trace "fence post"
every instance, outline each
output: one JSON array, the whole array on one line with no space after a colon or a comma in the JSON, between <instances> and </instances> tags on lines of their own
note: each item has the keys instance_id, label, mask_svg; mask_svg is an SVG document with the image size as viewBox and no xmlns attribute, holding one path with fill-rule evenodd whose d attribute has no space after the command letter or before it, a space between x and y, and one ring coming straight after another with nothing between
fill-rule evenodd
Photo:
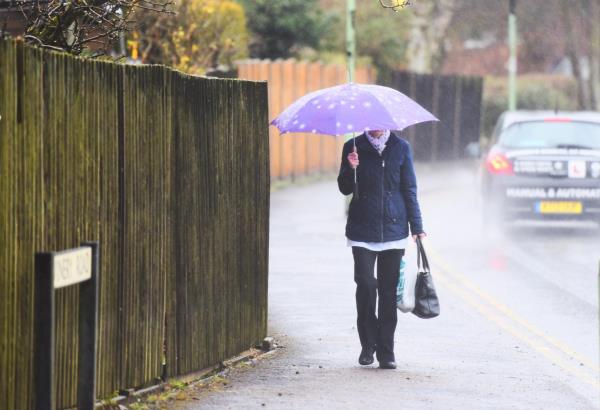
<instances>
[{"instance_id":1,"label":"fence post","mask_svg":"<svg viewBox=\"0 0 600 410\"><path fill-rule=\"evenodd\" d=\"M54 348L55 344L54 331L55 308L54 291L54 275L52 263L53 253L49 252L35 253L34 304L34 312L35 316L34 323L34 369L34 379L35 410L55 410L55 403L53 383L54 357Z\"/></svg>"},{"instance_id":2,"label":"fence post","mask_svg":"<svg viewBox=\"0 0 600 410\"><path fill-rule=\"evenodd\" d=\"M96 344L97 303L98 289L97 283L99 262L99 244L95 242L88 242L81 245L91 248L91 261L80 248L61 252L39 252L35 254L34 331L34 379L35 409L40 410L52 410L56 408L54 389L55 332L55 289L76 284L80 286L79 325L79 364L77 385L78 395L78 410L93 410L95 398ZM83 259L76 259L79 255L83 255ZM58 265L61 258L62 264Z\"/></svg>"},{"instance_id":3,"label":"fence post","mask_svg":"<svg viewBox=\"0 0 600 410\"><path fill-rule=\"evenodd\" d=\"M78 394L78 410L93 410L96 397L96 364L97 330L98 284L99 267L100 260L99 242L82 242L81 247L91 247L92 251L91 279L80 283L79 309L79 349Z\"/></svg>"},{"instance_id":4,"label":"fence post","mask_svg":"<svg viewBox=\"0 0 600 410\"><path fill-rule=\"evenodd\" d=\"M462 130L461 125L462 98L462 94L463 82L461 77L457 77L455 81L455 93L454 114L453 133L452 154L452 158L455 159L459 158L460 148L461 134Z\"/></svg>"},{"instance_id":5,"label":"fence post","mask_svg":"<svg viewBox=\"0 0 600 410\"><path fill-rule=\"evenodd\" d=\"M416 74L411 71L408 75L408 83L409 97L416 101L417 100L416 95L417 93ZM409 143L412 147L414 153L416 150L416 144L415 140L416 132L416 127L409 127L408 132L408 137Z\"/></svg>"},{"instance_id":6,"label":"fence post","mask_svg":"<svg viewBox=\"0 0 600 410\"><path fill-rule=\"evenodd\" d=\"M436 75L433 77L432 104L432 112L435 116L439 116L439 102L440 94L439 90L440 86L440 75ZM438 121L431 124L433 129L432 132L431 155L430 157L432 161L436 161L438 158L438 153L439 125Z\"/></svg>"}]
</instances>

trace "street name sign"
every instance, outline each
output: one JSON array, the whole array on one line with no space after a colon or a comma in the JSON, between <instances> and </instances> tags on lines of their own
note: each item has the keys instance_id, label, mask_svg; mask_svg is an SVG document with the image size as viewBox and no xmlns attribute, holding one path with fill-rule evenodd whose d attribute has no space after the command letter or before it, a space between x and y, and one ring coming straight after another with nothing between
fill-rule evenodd
<instances>
[{"instance_id":1,"label":"street name sign","mask_svg":"<svg viewBox=\"0 0 600 410\"><path fill-rule=\"evenodd\" d=\"M90 279L92 274L92 247L81 247L61 252L55 253L53 259L54 287L55 289L64 287L78 283Z\"/></svg>"},{"instance_id":2,"label":"street name sign","mask_svg":"<svg viewBox=\"0 0 600 410\"><path fill-rule=\"evenodd\" d=\"M100 261L98 242L84 242L77 248L55 252L39 252L35 253L34 328L34 393L36 410L56 410L56 404L54 384L55 374L55 324L56 320L55 309L55 295L56 289L74 285L79 287L79 337L77 387L77 409L82 410L93 410L95 405L96 365L98 301L98 281Z\"/></svg>"}]
</instances>

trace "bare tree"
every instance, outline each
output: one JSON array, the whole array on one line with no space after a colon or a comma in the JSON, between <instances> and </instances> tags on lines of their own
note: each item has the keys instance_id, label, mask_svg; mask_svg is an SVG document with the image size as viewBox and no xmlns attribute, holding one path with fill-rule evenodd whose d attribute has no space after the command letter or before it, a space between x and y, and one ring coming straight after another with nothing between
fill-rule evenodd
<instances>
[{"instance_id":1,"label":"bare tree","mask_svg":"<svg viewBox=\"0 0 600 410\"><path fill-rule=\"evenodd\" d=\"M592 108L600 111L600 26L598 23L600 20L600 3L597 1L592 1L591 5L592 9L588 16L591 27L590 67L591 68L590 77L592 92L591 91L592 101Z\"/></svg>"},{"instance_id":2,"label":"bare tree","mask_svg":"<svg viewBox=\"0 0 600 410\"><path fill-rule=\"evenodd\" d=\"M575 11L573 11L570 3L566 2L561 2L561 11L565 22L567 46L566 51L567 56L571 62L574 76L576 77L578 94L578 105L580 109L586 109L588 97L586 83L583 74L578 46L574 32L573 20L577 17Z\"/></svg>"},{"instance_id":3,"label":"bare tree","mask_svg":"<svg viewBox=\"0 0 600 410\"><path fill-rule=\"evenodd\" d=\"M144 9L162 13L171 13L169 8L172 4L172 0L79 0L65 1L59 0L37 1L17 0L12 6L22 13L26 22L26 28L24 37L27 41L43 47L56 49L68 52L72 54L80 54L87 50L93 50L94 54L107 54L123 34L131 29L135 23L131 17L133 12L138 9Z\"/></svg>"},{"instance_id":4,"label":"bare tree","mask_svg":"<svg viewBox=\"0 0 600 410\"><path fill-rule=\"evenodd\" d=\"M413 5L414 14L411 23L411 33L407 51L410 69L419 72L437 72L441 69L445 55L446 49L446 34L454 13L458 0L424 0L420 1L415 1Z\"/></svg>"},{"instance_id":5,"label":"bare tree","mask_svg":"<svg viewBox=\"0 0 600 410\"><path fill-rule=\"evenodd\" d=\"M597 0L579 0L575 2L561 2L561 11L566 30L566 54L572 64L573 72L577 82L578 98L578 105L580 109L600 109L600 29L597 23L600 13L600 7ZM585 61L589 64L584 66ZM586 56L587 60L581 57Z\"/></svg>"}]
</instances>

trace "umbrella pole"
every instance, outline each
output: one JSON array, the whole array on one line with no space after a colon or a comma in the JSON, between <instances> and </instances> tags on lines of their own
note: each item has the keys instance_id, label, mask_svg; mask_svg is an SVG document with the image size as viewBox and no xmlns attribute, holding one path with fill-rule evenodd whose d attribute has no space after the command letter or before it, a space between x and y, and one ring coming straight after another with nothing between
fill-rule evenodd
<instances>
[{"instance_id":1,"label":"umbrella pole","mask_svg":"<svg viewBox=\"0 0 600 410\"><path fill-rule=\"evenodd\" d=\"M357 169L355 166L354 171L354 196L357 200L358 198L358 193L357 174ZM357 152L356 147L356 133L353 132L353 144L354 152Z\"/></svg>"}]
</instances>

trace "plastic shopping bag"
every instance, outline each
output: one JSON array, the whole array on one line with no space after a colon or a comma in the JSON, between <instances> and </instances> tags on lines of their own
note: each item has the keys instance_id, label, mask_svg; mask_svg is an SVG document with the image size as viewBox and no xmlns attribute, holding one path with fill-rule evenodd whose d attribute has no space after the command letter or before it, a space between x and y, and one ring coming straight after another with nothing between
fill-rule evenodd
<instances>
[{"instance_id":1,"label":"plastic shopping bag","mask_svg":"<svg viewBox=\"0 0 600 410\"><path fill-rule=\"evenodd\" d=\"M414 270L407 270L405 261L402 259L400 264L400 268L397 292L397 308L401 311L405 313L411 312L415 306L415 288L417 276Z\"/></svg>"}]
</instances>

